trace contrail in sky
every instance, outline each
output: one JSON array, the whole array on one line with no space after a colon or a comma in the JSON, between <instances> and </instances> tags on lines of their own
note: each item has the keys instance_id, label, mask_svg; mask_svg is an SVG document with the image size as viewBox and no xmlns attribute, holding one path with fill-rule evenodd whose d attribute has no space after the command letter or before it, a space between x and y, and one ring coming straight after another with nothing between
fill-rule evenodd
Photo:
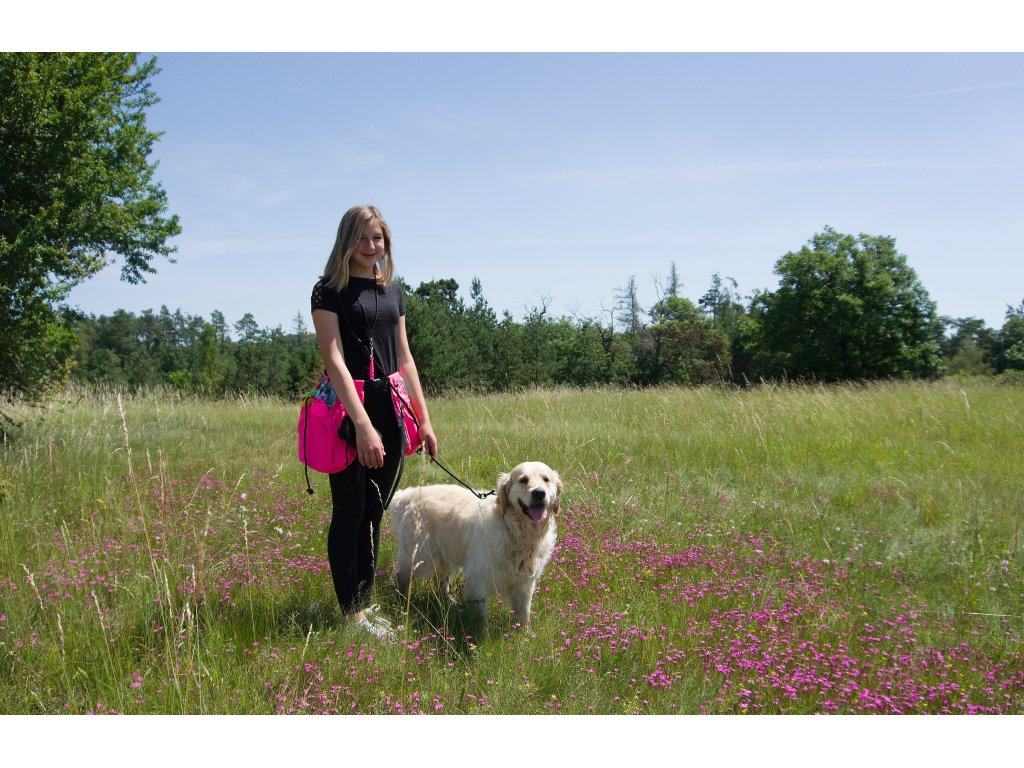
<instances>
[{"instance_id":1,"label":"contrail in sky","mask_svg":"<svg viewBox=\"0 0 1024 768\"><path fill-rule=\"evenodd\" d=\"M896 99L909 99L920 98L958 93L970 92L1010 87L1024 85L1024 80L970 87L934 91L899 97Z\"/></svg>"}]
</instances>

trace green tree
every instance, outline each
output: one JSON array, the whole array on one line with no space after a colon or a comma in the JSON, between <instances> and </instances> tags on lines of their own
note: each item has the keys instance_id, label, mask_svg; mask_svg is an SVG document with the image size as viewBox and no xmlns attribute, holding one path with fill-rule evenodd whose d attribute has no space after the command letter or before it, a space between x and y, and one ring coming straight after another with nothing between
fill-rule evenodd
<instances>
[{"instance_id":1,"label":"green tree","mask_svg":"<svg viewBox=\"0 0 1024 768\"><path fill-rule=\"evenodd\" d=\"M998 354L995 335L991 329L985 326L984 321L977 317L957 318L943 317L942 322L947 331L939 346L945 372L950 374L971 375L987 375L995 372L993 364Z\"/></svg>"},{"instance_id":2,"label":"green tree","mask_svg":"<svg viewBox=\"0 0 1024 768\"><path fill-rule=\"evenodd\" d=\"M212 393L219 389L224 380L225 366L217 336L217 328L211 323L205 323L194 345L193 363L191 371L191 384L204 393Z\"/></svg>"},{"instance_id":3,"label":"green tree","mask_svg":"<svg viewBox=\"0 0 1024 768\"><path fill-rule=\"evenodd\" d=\"M244 344L254 340L258 337L260 330L253 315L247 312L241 319L234 324L234 329L239 335L239 341Z\"/></svg>"},{"instance_id":4,"label":"green tree","mask_svg":"<svg viewBox=\"0 0 1024 768\"><path fill-rule=\"evenodd\" d=\"M307 390L318 380L323 369L319 347L314 334L310 332L300 311L293 319L293 333L289 338L290 345L287 370L287 390L279 394L293 396Z\"/></svg>"},{"instance_id":5,"label":"green tree","mask_svg":"<svg viewBox=\"0 0 1024 768\"><path fill-rule=\"evenodd\" d=\"M463 319L468 331L468 343L471 345L467 353L467 361L469 369L469 382L474 388L485 390L494 389L494 354L498 325L496 313L484 297L481 281L475 277L471 281L470 297L473 303L466 308Z\"/></svg>"},{"instance_id":6,"label":"green tree","mask_svg":"<svg viewBox=\"0 0 1024 768\"><path fill-rule=\"evenodd\" d=\"M638 296L638 288L635 276L630 276L626 289L616 289L616 310L621 325L626 333L637 334L643 329L640 318L642 312Z\"/></svg>"},{"instance_id":7,"label":"green tree","mask_svg":"<svg viewBox=\"0 0 1024 768\"><path fill-rule=\"evenodd\" d=\"M675 295L668 295L653 306L650 312L652 322L649 331L654 340L654 364L658 381L696 385L720 380L728 375L730 359L728 342L725 333L714 326L711 320L703 315L691 300Z\"/></svg>"},{"instance_id":8,"label":"green tree","mask_svg":"<svg viewBox=\"0 0 1024 768\"><path fill-rule=\"evenodd\" d=\"M1017 307L1007 307L1005 321L998 335L998 360L997 369L1001 372L1005 370L1024 370L1024 301Z\"/></svg>"},{"instance_id":9,"label":"green tree","mask_svg":"<svg viewBox=\"0 0 1024 768\"><path fill-rule=\"evenodd\" d=\"M486 378L478 355L479 349L465 304L458 295L459 286L456 280L449 278L421 283L415 291L406 295L407 330L410 347L415 357L418 371L424 386L431 392L482 385Z\"/></svg>"},{"instance_id":10,"label":"green tree","mask_svg":"<svg viewBox=\"0 0 1024 768\"><path fill-rule=\"evenodd\" d=\"M730 277L723 278L716 272L712 278L711 286L698 302L703 312L711 321L713 326L724 334L729 348L730 371L733 381L740 383L747 381L752 372L753 358L750 347L751 334L756 322L751 319L746 306L739 300L737 281Z\"/></svg>"},{"instance_id":11,"label":"green tree","mask_svg":"<svg viewBox=\"0 0 1024 768\"><path fill-rule=\"evenodd\" d=\"M708 290L700 299L698 303L703 310L711 319L715 327L722 331L730 341L736 337L740 320L746 312L743 304L737 300L737 293L738 285L735 279L727 277L723 280L719 274L715 273L712 278L712 283Z\"/></svg>"},{"instance_id":12,"label":"green tree","mask_svg":"<svg viewBox=\"0 0 1024 768\"><path fill-rule=\"evenodd\" d=\"M66 372L74 346L74 332L63 323L57 308L70 289L121 256L121 278L130 283L143 282L154 257L173 253L166 241L181 231L177 216L166 217L166 193L154 179L155 163L148 159L158 134L146 128L145 111L158 100L149 83L157 70L155 58L141 63L136 54L104 53L0 53L0 330L0 388L33 394L49 380Z\"/></svg>"},{"instance_id":13,"label":"green tree","mask_svg":"<svg viewBox=\"0 0 1024 768\"><path fill-rule=\"evenodd\" d=\"M577 386L584 386L609 383L614 379L613 359L606 346L606 330L592 319L582 319L577 321L567 334L570 346L562 363L564 383Z\"/></svg>"},{"instance_id":14,"label":"green tree","mask_svg":"<svg viewBox=\"0 0 1024 768\"><path fill-rule=\"evenodd\" d=\"M189 367L190 353L186 342L182 337L182 326L184 322L182 314L179 309L172 315L166 305L162 305L153 324L153 345L154 355L158 361L158 365L162 378L168 381L173 373L186 374Z\"/></svg>"},{"instance_id":15,"label":"green tree","mask_svg":"<svg viewBox=\"0 0 1024 768\"><path fill-rule=\"evenodd\" d=\"M970 338L965 338L960 341L955 353L946 361L946 372L953 375L968 376L984 376L994 374L996 370L987 361L986 351L974 340Z\"/></svg>"},{"instance_id":16,"label":"green tree","mask_svg":"<svg viewBox=\"0 0 1024 768\"><path fill-rule=\"evenodd\" d=\"M933 302L904 256L898 253L892 237L842 234L829 227L815 236L799 251L786 253L774 266L781 280L777 291L758 295L764 374L829 381L886 378L930 377L939 373L938 343L942 327Z\"/></svg>"},{"instance_id":17,"label":"green tree","mask_svg":"<svg viewBox=\"0 0 1024 768\"><path fill-rule=\"evenodd\" d=\"M222 347L229 344L230 340L227 321L225 315L219 310L212 310L210 323L214 326L217 340Z\"/></svg>"},{"instance_id":18,"label":"green tree","mask_svg":"<svg viewBox=\"0 0 1024 768\"><path fill-rule=\"evenodd\" d=\"M312 370L302 375L293 366L289 339L279 325L269 330L250 331L246 336L246 340L237 345L237 361L233 381L230 385L233 390L255 394L269 394L292 396L305 389L317 380Z\"/></svg>"},{"instance_id":19,"label":"green tree","mask_svg":"<svg viewBox=\"0 0 1024 768\"><path fill-rule=\"evenodd\" d=\"M666 295L671 297L675 297L679 296L681 284L675 262L673 261L671 264Z\"/></svg>"}]
</instances>

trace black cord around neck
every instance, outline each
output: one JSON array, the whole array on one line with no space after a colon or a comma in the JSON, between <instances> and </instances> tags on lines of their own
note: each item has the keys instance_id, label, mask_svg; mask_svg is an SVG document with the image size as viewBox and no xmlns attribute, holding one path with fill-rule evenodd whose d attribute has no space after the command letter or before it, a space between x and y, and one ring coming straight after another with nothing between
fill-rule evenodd
<instances>
[{"instance_id":1,"label":"black cord around neck","mask_svg":"<svg viewBox=\"0 0 1024 768\"><path fill-rule=\"evenodd\" d=\"M375 349L374 340L374 334L378 318L379 310L379 293L380 287L374 276L373 280L374 284L373 290L375 302L373 323L371 324L360 299L360 294L356 292L355 302L363 316L367 331L367 343L363 343L356 332L354 322L349 318L352 334L367 356L367 363L368 369L372 364L373 354ZM346 302L342 302L343 310Z\"/></svg>"}]
</instances>

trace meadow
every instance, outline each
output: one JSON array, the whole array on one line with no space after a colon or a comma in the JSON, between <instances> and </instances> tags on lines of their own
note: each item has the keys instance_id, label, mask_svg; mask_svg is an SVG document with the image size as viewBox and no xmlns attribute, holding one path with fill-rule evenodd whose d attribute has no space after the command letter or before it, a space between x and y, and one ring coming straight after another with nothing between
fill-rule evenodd
<instances>
[{"instance_id":1,"label":"meadow","mask_svg":"<svg viewBox=\"0 0 1024 768\"><path fill-rule=\"evenodd\" d=\"M384 528L376 602L400 628L398 644L381 644L344 625L332 591L325 549L330 494L325 476L311 473L316 494L309 496L295 453L297 402L257 398L206 400L164 391L141 394L67 389L42 406L5 405L18 423L4 444L0 466L0 713L31 713L696 714L1020 714L1024 713L1024 552L1020 532L1024 500L1024 388L988 381L638 390L534 390L498 395L452 394L429 403L446 465L480 489L493 489L498 473L531 458L558 468L565 483L557 550L538 588L531 627L516 626L506 605L492 603L486 625L476 625L426 585L417 585L408 605L392 590L390 534ZM445 482L446 476L420 456L407 462L402 485Z\"/></svg>"}]
</instances>

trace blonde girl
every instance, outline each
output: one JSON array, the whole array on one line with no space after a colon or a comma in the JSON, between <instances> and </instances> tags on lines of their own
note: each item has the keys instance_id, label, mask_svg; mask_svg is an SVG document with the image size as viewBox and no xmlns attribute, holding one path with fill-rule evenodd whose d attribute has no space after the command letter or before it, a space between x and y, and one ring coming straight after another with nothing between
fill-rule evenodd
<instances>
[{"instance_id":1,"label":"blonde girl","mask_svg":"<svg viewBox=\"0 0 1024 768\"><path fill-rule=\"evenodd\" d=\"M403 466L402 427L393 404L386 377L400 370L417 419L423 447L434 458L438 449L415 364L407 340L404 295L395 280L390 230L376 206L356 206L344 213L322 278L314 286L311 299L312 318L326 373L351 420L355 436L356 459L347 469L330 475L332 517L328 533L328 555L336 594L343 613L354 623L377 637L391 637L390 624L381 617L368 615L379 548L381 519L400 480ZM364 402L360 402L354 381L364 380Z\"/></svg>"}]
</instances>

